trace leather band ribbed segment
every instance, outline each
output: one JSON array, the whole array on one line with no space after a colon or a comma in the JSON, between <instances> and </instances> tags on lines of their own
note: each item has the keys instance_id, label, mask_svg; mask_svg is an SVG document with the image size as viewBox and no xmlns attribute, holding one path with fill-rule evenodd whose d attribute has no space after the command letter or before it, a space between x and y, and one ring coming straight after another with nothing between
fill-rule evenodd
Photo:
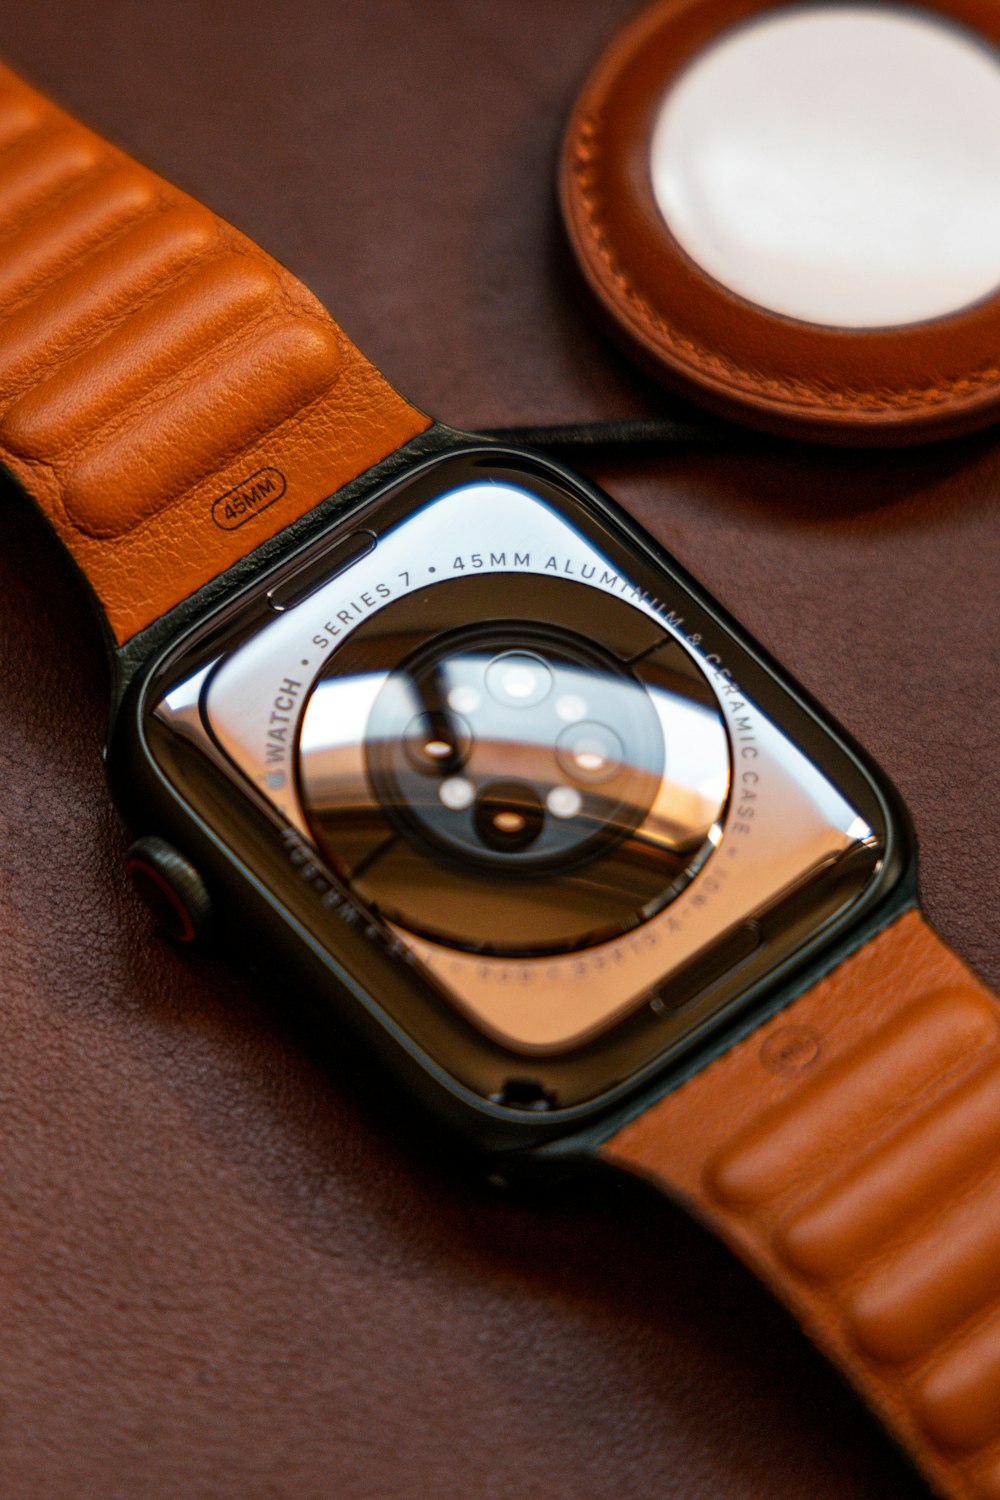
<instances>
[{"instance_id":1,"label":"leather band ribbed segment","mask_svg":"<svg viewBox=\"0 0 1000 1500\"><path fill-rule=\"evenodd\" d=\"M1000 1500L1000 1005L914 913L909 911L784 1012L624 1128L601 1149L604 1156L653 1178L710 1223L791 1306L817 1342L834 1357L917 1460L941 1495L969 1500Z\"/></svg>"},{"instance_id":2,"label":"leather band ribbed segment","mask_svg":"<svg viewBox=\"0 0 1000 1500\"><path fill-rule=\"evenodd\" d=\"M75 122L0 65L0 441L0 460L40 505L88 578L120 643L429 425L428 419L398 396L299 282L232 227Z\"/></svg>"}]
</instances>

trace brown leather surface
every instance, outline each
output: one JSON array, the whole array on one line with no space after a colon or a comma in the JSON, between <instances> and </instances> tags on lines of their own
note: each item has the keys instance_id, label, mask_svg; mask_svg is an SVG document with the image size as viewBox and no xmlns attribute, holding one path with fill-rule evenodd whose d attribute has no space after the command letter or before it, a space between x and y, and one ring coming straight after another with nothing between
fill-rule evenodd
<instances>
[{"instance_id":1,"label":"brown leather surface","mask_svg":"<svg viewBox=\"0 0 1000 1500\"><path fill-rule=\"evenodd\" d=\"M428 419L398 396L299 282L236 230L72 119L0 63L0 300L6 319L0 355L0 458L44 511L99 597L115 640L122 643L323 499L429 426Z\"/></svg>"},{"instance_id":2,"label":"brown leather surface","mask_svg":"<svg viewBox=\"0 0 1000 1500\"><path fill-rule=\"evenodd\" d=\"M949 1500L994 1500L1000 1463L1000 1003L940 941L913 910L878 935L774 1019L622 1129L601 1148L606 1158L648 1175L720 1232L757 1273L787 1300L817 1343L832 1355Z\"/></svg>"},{"instance_id":3,"label":"brown leather surface","mask_svg":"<svg viewBox=\"0 0 1000 1500\"><path fill-rule=\"evenodd\" d=\"M1000 405L1000 373L996 353L1000 329L1000 296L994 294L953 315L896 329L851 330L821 327L774 314L728 290L699 267L672 237L655 203L648 166L650 141L663 94L696 54L723 31L787 0L657 0L611 43L582 90L567 131L560 168L561 202L579 267L620 341L646 366L675 387L765 429L837 442L911 442L971 430L993 420ZM1000 46L1000 15L993 0L935 0L931 8Z\"/></svg>"},{"instance_id":4,"label":"brown leather surface","mask_svg":"<svg viewBox=\"0 0 1000 1500\"><path fill-rule=\"evenodd\" d=\"M291 986L169 947L152 930L122 871L126 838L107 800L99 760L107 687L101 642L80 583L28 508L7 504L0 557L3 670L0 746L3 1230L0 1240L0 1485L6 1500L288 1497L609 1500L917 1500L928 1493L852 1394L733 1254L657 1193L622 1173L523 1201L492 1195L393 1110L391 1092L350 1046L323 1062L290 1024ZM662 401L593 329L561 255L552 186L560 134L574 93L630 6L622 0L469 0L420 8L402 0L331 4L61 2L6 10L0 53L90 123L239 226L306 281L391 382L422 408L461 426L653 414ZM933 450L860 455L788 448L680 452L590 468L840 719L894 777L912 810L921 842L923 900L936 929L993 985L999 981L995 724L997 449L989 436Z\"/></svg>"}]
</instances>

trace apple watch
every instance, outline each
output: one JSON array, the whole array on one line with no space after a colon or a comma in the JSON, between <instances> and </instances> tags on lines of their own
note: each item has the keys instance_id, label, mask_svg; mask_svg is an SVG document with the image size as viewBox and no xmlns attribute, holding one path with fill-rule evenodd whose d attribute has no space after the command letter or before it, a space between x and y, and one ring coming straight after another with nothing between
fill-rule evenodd
<instances>
[{"instance_id":1,"label":"apple watch","mask_svg":"<svg viewBox=\"0 0 1000 1500\"><path fill-rule=\"evenodd\" d=\"M78 562L106 618L116 676L108 771L134 834L132 873L177 939L246 945L295 965L318 1035L351 1026L461 1142L513 1178L603 1159L649 1176L707 1220L791 1306L946 1496L1000 1495L996 1001L930 931L916 910L914 852L907 817L888 781L771 659L606 497L553 461L434 425L394 393L297 282L231 229L4 73L0 82L0 204L7 241L0 276L9 313L0 352L2 461Z\"/></svg>"}]
</instances>

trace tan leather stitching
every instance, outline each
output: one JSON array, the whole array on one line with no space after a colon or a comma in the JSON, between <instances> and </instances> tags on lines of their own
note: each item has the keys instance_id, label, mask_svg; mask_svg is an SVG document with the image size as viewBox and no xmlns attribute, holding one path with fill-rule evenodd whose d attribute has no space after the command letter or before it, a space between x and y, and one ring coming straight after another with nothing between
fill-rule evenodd
<instances>
[{"instance_id":1,"label":"tan leather stitching","mask_svg":"<svg viewBox=\"0 0 1000 1500\"><path fill-rule=\"evenodd\" d=\"M981 390L1000 380L1000 366L989 365L967 374L942 381L880 393L847 386L839 390L819 387L816 383L789 378L760 377L737 362L679 335L635 288L611 252L594 190L593 167L598 158L598 127L592 119L580 123L580 139L574 154L574 172L579 185L579 200L586 213L592 245L621 294L641 315L636 321L654 328L670 348L702 370L721 372L739 382L748 391L787 397L828 410L832 407L847 409L854 407L875 411L948 403L957 394Z\"/></svg>"}]
</instances>

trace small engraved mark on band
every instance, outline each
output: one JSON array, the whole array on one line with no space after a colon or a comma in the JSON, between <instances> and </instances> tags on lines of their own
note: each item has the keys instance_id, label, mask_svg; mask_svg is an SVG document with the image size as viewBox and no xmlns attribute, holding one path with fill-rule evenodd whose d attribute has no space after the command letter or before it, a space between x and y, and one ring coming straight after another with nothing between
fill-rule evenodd
<instances>
[{"instance_id":1,"label":"small engraved mark on band","mask_svg":"<svg viewBox=\"0 0 1000 1500\"><path fill-rule=\"evenodd\" d=\"M221 529L234 530L246 523L278 500L285 493L286 483L284 475L276 468L264 468L247 477L238 485L218 498L212 505L212 518Z\"/></svg>"},{"instance_id":2,"label":"small engraved mark on band","mask_svg":"<svg viewBox=\"0 0 1000 1500\"><path fill-rule=\"evenodd\" d=\"M821 1039L819 1033L809 1026L789 1025L778 1029L767 1038L760 1049L760 1062L767 1070L775 1074L793 1074L803 1071L816 1061L821 1049Z\"/></svg>"}]
</instances>

